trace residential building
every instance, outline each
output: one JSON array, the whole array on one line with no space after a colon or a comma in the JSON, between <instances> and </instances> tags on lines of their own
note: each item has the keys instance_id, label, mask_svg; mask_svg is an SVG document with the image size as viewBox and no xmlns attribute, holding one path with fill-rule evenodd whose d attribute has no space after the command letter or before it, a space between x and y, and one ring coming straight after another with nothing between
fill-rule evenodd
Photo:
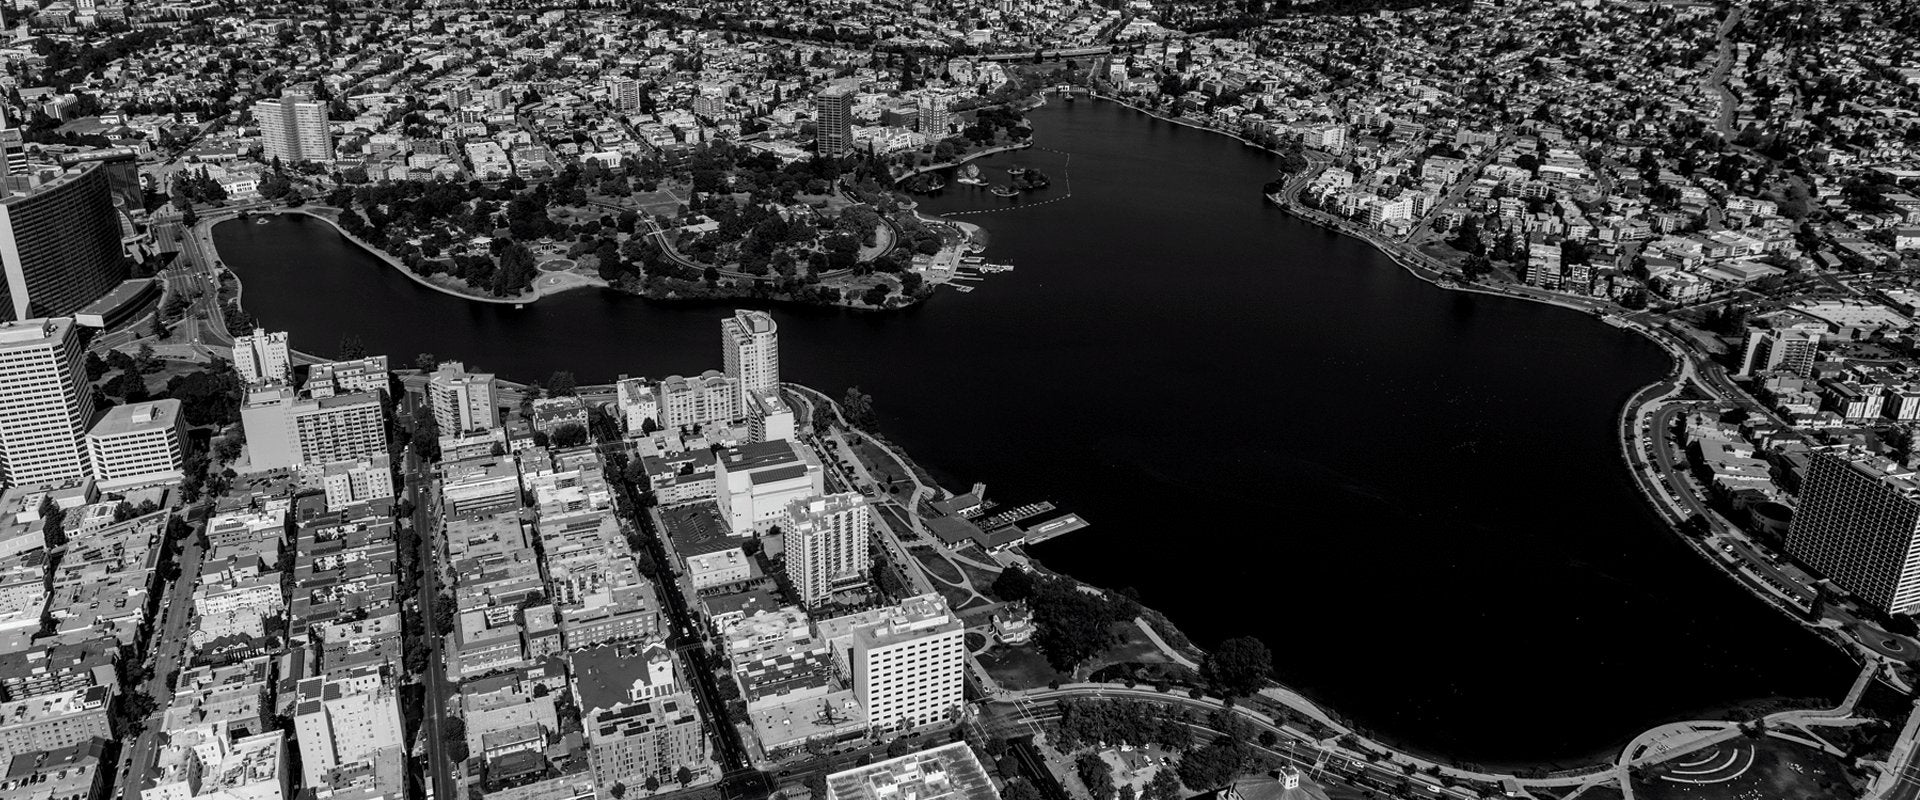
<instances>
[{"instance_id":1,"label":"residential building","mask_svg":"<svg viewBox=\"0 0 1920 800\"><path fill-rule=\"evenodd\" d=\"M0 703L0 759L9 762L20 754L81 745L94 738L114 739L108 715L118 684L107 684Z\"/></svg>"},{"instance_id":2,"label":"residential building","mask_svg":"<svg viewBox=\"0 0 1920 800\"><path fill-rule=\"evenodd\" d=\"M399 682L386 665L363 667L336 677L310 677L299 681L292 715L300 754L304 786L311 788L330 786L326 776L338 767L370 762L404 752L403 730L398 699Z\"/></svg>"},{"instance_id":3,"label":"residential building","mask_svg":"<svg viewBox=\"0 0 1920 800\"><path fill-rule=\"evenodd\" d=\"M185 423L179 399L169 399L119 405L108 410L86 435L86 442L93 477L101 491L111 492L177 482L184 478Z\"/></svg>"},{"instance_id":4,"label":"residential building","mask_svg":"<svg viewBox=\"0 0 1920 800\"><path fill-rule=\"evenodd\" d=\"M250 469L255 472L370 458L386 452L386 431L383 404L377 394L350 394L318 399L300 398L290 387L271 385L251 390L241 411Z\"/></svg>"},{"instance_id":5,"label":"residential building","mask_svg":"<svg viewBox=\"0 0 1920 800\"><path fill-rule=\"evenodd\" d=\"M84 437L93 413L93 400L86 381L83 348L76 323L70 318L0 322L0 486L49 484L88 475L88 460Z\"/></svg>"},{"instance_id":6,"label":"residential building","mask_svg":"<svg viewBox=\"0 0 1920 800\"><path fill-rule=\"evenodd\" d=\"M71 745L15 755L0 780L0 800L105 800L112 765L104 761L108 740L93 738Z\"/></svg>"},{"instance_id":7,"label":"residential building","mask_svg":"<svg viewBox=\"0 0 1920 800\"><path fill-rule=\"evenodd\" d=\"M1813 452L1801 488L1799 505L1785 543L1789 554L1873 606L1894 613L1909 613L1920 608L1920 486L1912 472L1883 459L1853 459L1827 452Z\"/></svg>"},{"instance_id":8,"label":"residential building","mask_svg":"<svg viewBox=\"0 0 1920 800\"><path fill-rule=\"evenodd\" d=\"M617 403L624 429L631 435L638 435L646 431L649 424L656 428L660 427L660 403L653 384L642 378L621 379L617 384Z\"/></svg>"},{"instance_id":9,"label":"residential building","mask_svg":"<svg viewBox=\"0 0 1920 800\"><path fill-rule=\"evenodd\" d=\"M266 382L290 383L292 375L287 332L266 332L256 327L251 334L236 337L232 349L233 365L243 381L250 385Z\"/></svg>"},{"instance_id":10,"label":"residential building","mask_svg":"<svg viewBox=\"0 0 1920 800\"><path fill-rule=\"evenodd\" d=\"M377 355L353 360L316 364L310 367L303 390L309 397L322 398L340 394L363 393L378 393L384 395L389 389L388 359L385 355Z\"/></svg>"},{"instance_id":11,"label":"residential building","mask_svg":"<svg viewBox=\"0 0 1920 800\"><path fill-rule=\"evenodd\" d=\"M644 786L650 777L663 785L672 784L683 767L698 775L709 766L706 736L692 696L678 683L671 653L658 644L648 646L613 644L574 653L570 656L573 692L582 713L590 762L603 797L612 797L608 791L613 785Z\"/></svg>"},{"instance_id":12,"label":"residential building","mask_svg":"<svg viewBox=\"0 0 1920 800\"><path fill-rule=\"evenodd\" d=\"M749 420L751 441L757 443L796 438L796 425L792 409L781 396L778 388L754 391L747 393L746 415Z\"/></svg>"},{"instance_id":13,"label":"residential building","mask_svg":"<svg viewBox=\"0 0 1920 800\"><path fill-rule=\"evenodd\" d=\"M816 140L816 152L823 156L836 157L852 152L854 142L852 129L855 88L846 84L834 84L823 89L815 96Z\"/></svg>"},{"instance_id":14,"label":"residential building","mask_svg":"<svg viewBox=\"0 0 1920 800\"><path fill-rule=\"evenodd\" d=\"M667 430L677 430L726 423L739 417L739 380L709 369L701 375L690 379L675 375L662 380L658 388L658 395L662 427Z\"/></svg>"},{"instance_id":15,"label":"residential building","mask_svg":"<svg viewBox=\"0 0 1920 800\"><path fill-rule=\"evenodd\" d=\"M103 297L129 278L130 268L122 243L121 215L114 209L108 174L99 163L91 163L67 170L51 180L6 181L0 195L0 321L71 316Z\"/></svg>"},{"instance_id":16,"label":"residential building","mask_svg":"<svg viewBox=\"0 0 1920 800\"><path fill-rule=\"evenodd\" d=\"M872 564L869 546L871 527L870 509L863 495L848 492L795 501L789 506L783 542L786 572L799 602L810 607L828 602L834 593L865 585Z\"/></svg>"},{"instance_id":17,"label":"residential building","mask_svg":"<svg viewBox=\"0 0 1920 800\"><path fill-rule=\"evenodd\" d=\"M769 313L762 311L735 310L734 316L722 322L723 357L725 374L737 382L738 399L736 408L743 411L748 408L750 394L769 391L777 392L780 384L779 355L777 326Z\"/></svg>"},{"instance_id":18,"label":"residential building","mask_svg":"<svg viewBox=\"0 0 1920 800\"><path fill-rule=\"evenodd\" d=\"M303 161L330 162L333 158L332 136L327 125L327 103L315 99L284 96L280 98L259 101L253 107L253 116L261 131L263 160L278 161L283 167L290 167Z\"/></svg>"},{"instance_id":19,"label":"residential building","mask_svg":"<svg viewBox=\"0 0 1920 800\"><path fill-rule=\"evenodd\" d=\"M336 511L352 505L395 496L395 490L390 457L386 452L355 460L327 463L320 467L320 482L324 491L327 510Z\"/></svg>"},{"instance_id":20,"label":"residential building","mask_svg":"<svg viewBox=\"0 0 1920 800\"><path fill-rule=\"evenodd\" d=\"M1746 377L1760 372L1785 371L1804 377L1810 374L1822 337L1820 332L1794 328L1780 329L1749 328L1743 343L1740 360L1734 373L1735 377Z\"/></svg>"},{"instance_id":21,"label":"residential building","mask_svg":"<svg viewBox=\"0 0 1920 800\"><path fill-rule=\"evenodd\" d=\"M917 106L918 131L926 135L932 143L947 137L951 127L950 96L943 92L928 90L919 95Z\"/></svg>"},{"instance_id":22,"label":"residential building","mask_svg":"<svg viewBox=\"0 0 1920 800\"><path fill-rule=\"evenodd\" d=\"M499 414L495 399L495 376L490 373L469 373L462 362L452 361L439 364L428 382L428 399L441 436L453 436L471 431L496 429L500 427Z\"/></svg>"}]
</instances>

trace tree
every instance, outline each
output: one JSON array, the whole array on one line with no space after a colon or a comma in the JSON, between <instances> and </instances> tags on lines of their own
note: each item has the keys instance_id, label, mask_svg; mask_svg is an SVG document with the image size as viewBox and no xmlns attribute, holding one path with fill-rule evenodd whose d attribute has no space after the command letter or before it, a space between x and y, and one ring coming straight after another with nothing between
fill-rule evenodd
<instances>
[{"instance_id":1,"label":"tree","mask_svg":"<svg viewBox=\"0 0 1920 800\"><path fill-rule=\"evenodd\" d=\"M693 776L688 766L682 765L677 772L676 778L680 785L684 787L691 784Z\"/></svg>"},{"instance_id":2,"label":"tree","mask_svg":"<svg viewBox=\"0 0 1920 800\"><path fill-rule=\"evenodd\" d=\"M914 752L912 745L905 738L897 738L888 744L886 751L887 758L896 758L907 755ZM721 683L727 683L727 681L721 681Z\"/></svg>"},{"instance_id":3,"label":"tree","mask_svg":"<svg viewBox=\"0 0 1920 800\"><path fill-rule=\"evenodd\" d=\"M1031 574L1022 567L1014 566L1003 570L990 587L991 593L999 599L1010 602L1024 600L1032 596L1034 592L1034 581Z\"/></svg>"},{"instance_id":4,"label":"tree","mask_svg":"<svg viewBox=\"0 0 1920 800\"><path fill-rule=\"evenodd\" d=\"M574 374L569 371L555 371L550 377L546 387L548 395L556 397L577 395L577 384Z\"/></svg>"},{"instance_id":5,"label":"tree","mask_svg":"<svg viewBox=\"0 0 1920 800\"><path fill-rule=\"evenodd\" d=\"M349 333L342 336L339 346L340 357L343 361L366 358L366 349L359 336Z\"/></svg>"},{"instance_id":6,"label":"tree","mask_svg":"<svg viewBox=\"0 0 1920 800\"><path fill-rule=\"evenodd\" d=\"M547 438L551 446L558 448L578 447L587 443L588 439L588 432L584 427L576 423L569 423L557 426Z\"/></svg>"},{"instance_id":7,"label":"tree","mask_svg":"<svg viewBox=\"0 0 1920 800\"><path fill-rule=\"evenodd\" d=\"M438 358L433 354L424 352L417 355L415 363L415 368L425 372L432 372L438 367Z\"/></svg>"},{"instance_id":8,"label":"tree","mask_svg":"<svg viewBox=\"0 0 1920 800\"><path fill-rule=\"evenodd\" d=\"M624 783L616 782L609 788L609 794L616 800L622 800L627 791Z\"/></svg>"},{"instance_id":9,"label":"tree","mask_svg":"<svg viewBox=\"0 0 1920 800\"><path fill-rule=\"evenodd\" d=\"M841 402L842 414L851 425L862 430L871 430L877 425L877 418L874 410L871 396L860 391L859 387L855 386L848 389Z\"/></svg>"},{"instance_id":10,"label":"tree","mask_svg":"<svg viewBox=\"0 0 1920 800\"><path fill-rule=\"evenodd\" d=\"M1113 795L1115 789L1110 766L1094 752L1083 752L1075 759L1074 766L1077 775L1095 800L1109 800Z\"/></svg>"},{"instance_id":11,"label":"tree","mask_svg":"<svg viewBox=\"0 0 1920 800\"><path fill-rule=\"evenodd\" d=\"M1224 735L1205 746L1196 749L1183 756L1178 765L1178 775L1181 782L1190 787L1204 791L1225 787L1240 775L1245 761L1245 746Z\"/></svg>"},{"instance_id":12,"label":"tree","mask_svg":"<svg viewBox=\"0 0 1920 800\"><path fill-rule=\"evenodd\" d=\"M1226 697L1238 697L1254 694L1267 684L1273 665L1273 658L1267 647L1260 641L1252 637L1236 637L1224 641L1204 658L1201 671L1203 678L1217 691Z\"/></svg>"},{"instance_id":13,"label":"tree","mask_svg":"<svg viewBox=\"0 0 1920 800\"><path fill-rule=\"evenodd\" d=\"M646 790L650 793L657 791L661 785L659 780L656 776L649 774L643 785Z\"/></svg>"},{"instance_id":14,"label":"tree","mask_svg":"<svg viewBox=\"0 0 1920 800\"><path fill-rule=\"evenodd\" d=\"M1144 796L1145 800L1180 800L1181 792L1180 783L1171 770L1159 769L1146 787Z\"/></svg>"}]
</instances>

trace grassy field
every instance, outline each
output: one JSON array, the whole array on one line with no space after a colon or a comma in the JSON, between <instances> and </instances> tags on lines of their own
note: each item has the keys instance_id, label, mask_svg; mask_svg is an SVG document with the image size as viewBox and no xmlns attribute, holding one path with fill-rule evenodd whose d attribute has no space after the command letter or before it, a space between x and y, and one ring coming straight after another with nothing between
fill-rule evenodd
<instances>
[{"instance_id":1,"label":"grassy field","mask_svg":"<svg viewBox=\"0 0 1920 800\"><path fill-rule=\"evenodd\" d=\"M1757 798L1821 798L1825 800L1848 800L1861 794L1848 780L1839 761L1822 752L1777 738L1767 737L1758 740L1742 738L1674 759L1654 769L1650 775L1635 781L1635 795L1646 800L1753 800Z\"/></svg>"}]
</instances>

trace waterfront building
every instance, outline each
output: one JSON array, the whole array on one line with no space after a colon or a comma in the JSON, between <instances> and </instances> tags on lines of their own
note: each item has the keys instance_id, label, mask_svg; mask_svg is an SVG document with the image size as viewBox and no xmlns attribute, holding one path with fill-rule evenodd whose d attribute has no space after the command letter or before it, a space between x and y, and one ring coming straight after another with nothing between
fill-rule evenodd
<instances>
[{"instance_id":1,"label":"waterfront building","mask_svg":"<svg viewBox=\"0 0 1920 800\"><path fill-rule=\"evenodd\" d=\"M320 363L310 367L303 390L309 397L318 398L330 397L339 394L362 393L376 393L385 394L389 388L388 359L383 354L354 360Z\"/></svg>"},{"instance_id":2,"label":"waterfront building","mask_svg":"<svg viewBox=\"0 0 1920 800\"><path fill-rule=\"evenodd\" d=\"M468 373L460 361L440 363L428 382L428 398L440 436L454 436L472 431L493 430L500 427L499 414L495 401L495 379L492 373Z\"/></svg>"},{"instance_id":3,"label":"waterfront building","mask_svg":"<svg viewBox=\"0 0 1920 800\"><path fill-rule=\"evenodd\" d=\"M321 101L288 95L280 98L259 101L253 107L253 116L261 131L263 159L270 162L277 159L287 168L304 161L327 162L333 159L332 137L327 124L327 104Z\"/></svg>"},{"instance_id":4,"label":"waterfront building","mask_svg":"<svg viewBox=\"0 0 1920 800\"><path fill-rule=\"evenodd\" d=\"M88 462L84 436L94 410L85 375L84 350L77 325L71 318L0 322L0 486L48 484L88 475Z\"/></svg>"},{"instance_id":5,"label":"waterfront building","mask_svg":"<svg viewBox=\"0 0 1920 800\"><path fill-rule=\"evenodd\" d=\"M854 142L852 130L853 106L856 90L850 85L841 83L828 86L816 94L815 103L816 129L816 152L823 156L836 157L852 152Z\"/></svg>"},{"instance_id":6,"label":"waterfront building","mask_svg":"<svg viewBox=\"0 0 1920 800\"><path fill-rule=\"evenodd\" d=\"M936 90L926 90L921 93L917 102L917 120L919 132L927 136L929 142L936 142L947 137L951 127L950 96L944 92Z\"/></svg>"},{"instance_id":7,"label":"waterfront building","mask_svg":"<svg viewBox=\"0 0 1920 800\"><path fill-rule=\"evenodd\" d=\"M179 399L168 399L114 406L87 432L86 441L93 477L101 491L110 492L177 482L184 477L185 424Z\"/></svg>"},{"instance_id":8,"label":"waterfront building","mask_svg":"<svg viewBox=\"0 0 1920 800\"><path fill-rule=\"evenodd\" d=\"M243 381L250 385L261 383L290 383L292 373L287 332L268 332L256 327L251 334L236 337L232 349L233 365Z\"/></svg>"},{"instance_id":9,"label":"waterfront building","mask_svg":"<svg viewBox=\"0 0 1920 800\"><path fill-rule=\"evenodd\" d=\"M1759 372L1784 371L1803 377L1810 375L1822 336L1819 332L1795 328L1779 329L1749 328L1743 343L1740 358L1734 373L1734 377L1747 377Z\"/></svg>"},{"instance_id":10,"label":"waterfront building","mask_svg":"<svg viewBox=\"0 0 1920 800\"><path fill-rule=\"evenodd\" d=\"M659 385L657 395L659 402L662 428L670 431L726 423L738 418L740 397L737 379L713 370L709 370L694 378L686 378L676 375L663 379Z\"/></svg>"},{"instance_id":11,"label":"waterfront building","mask_svg":"<svg viewBox=\"0 0 1920 800\"><path fill-rule=\"evenodd\" d=\"M852 674L855 694L875 731L891 732L954 721L964 701L965 659L965 626L949 609L939 594L931 593L902 601L855 625L849 635L837 641Z\"/></svg>"},{"instance_id":12,"label":"waterfront building","mask_svg":"<svg viewBox=\"0 0 1920 800\"><path fill-rule=\"evenodd\" d=\"M954 742L937 747L826 775L827 797L814 800L897 800L902 797L917 800L999 800L999 795L985 769L968 744L964 742Z\"/></svg>"},{"instance_id":13,"label":"waterfront building","mask_svg":"<svg viewBox=\"0 0 1920 800\"><path fill-rule=\"evenodd\" d=\"M121 215L114 208L107 172L100 164L91 163L67 170L44 182L34 179L8 181L0 201L0 321L69 316L81 311L113 290L129 277L130 269L122 243Z\"/></svg>"},{"instance_id":14,"label":"waterfront building","mask_svg":"<svg viewBox=\"0 0 1920 800\"><path fill-rule=\"evenodd\" d=\"M872 562L869 547L871 528L870 508L862 495L848 492L795 501L789 506L783 542L786 572L799 602L810 607L830 601L834 593L866 585Z\"/></svg>"},{"instance_id":15,"label":"waterfront building","mask_svg":"<svg viewBox=\"0 0 1920 800\"><path fill-rule=\"evenodd\" d=\"M779 390L775 388L747 393L746 415L749 419L751 442L765 442L796 438L796 424L792 409L780 395Z\"/></svg>"},{"instance_id":16,"label":"waterfront building","mask_svg":"<svg viewBox=\"0 0 1920 800\"><path fill-rule=\"evenodd\" d=\"M642 378L621 379L617 384L617 403L623 425L628 434L637 436L646 432L648 424L660 427L660 404L653 384Z\"/></svg>"},{"instance_id":17,"label":"waterfront building","mask_svg":"<svg viewBox=\"0 0 1920 800\"><path fill-rule=\"evenodd\" d=\"M779 356L777 326L768 312L736 310L733 316L722 323L723 354L725 374L736 381L739 394L736 413L748 410L750 395L769 391L777 393L780 383Z\"/></svg>"},{"instance_id":18,"label":"waterfront building","mask_svg":"<svg viewBox=\"0 0 1920 800\"><path fill-rule=\"evenodd\" d=\"M350 394L318 399L302 398L285 385L267 385L250 391L241 412L250 467L255 472L372 458L385 452L386 434L383 404L377 394Z\"/></svg>"},{"instance_id":19,"label":"waterfront building","mask_svg":"<svg viewBox=\"0 0 1920 800\"><path fill-rule=\"evenodd\" d=\"M1920 485L1912 472L1884 459L1852 459L1824 451L1812 453L1800 493L1800 503L1787 537L1787 553L1873 606L1892 613L1909 613L1920 609Z\"/></svg>"},{"instance_id":20,"label":"waterfront building","mask_svg":"<svg viewBox=\"0 0 1920 800\"><path fill-rule=\"evenodd\" d=\"M742 537L764 533L776 526L784 526L791 504L816 497L824 493L824 474L822 466L812 452L788 439L742 445L721 451L715 463L715 487L719 507L733 536Z\"/></svg>"}]
</instances>

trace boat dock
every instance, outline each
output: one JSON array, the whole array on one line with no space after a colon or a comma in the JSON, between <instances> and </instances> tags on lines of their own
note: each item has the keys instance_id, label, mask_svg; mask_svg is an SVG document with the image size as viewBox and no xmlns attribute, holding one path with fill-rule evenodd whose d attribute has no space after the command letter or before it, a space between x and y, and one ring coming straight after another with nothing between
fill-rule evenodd
<instances>
[{"instance_id":1,"label":"boat dock","mask_svg":"<svg viewBox=\"0 0 1920 800\"><path fill-rule=\"evenodd\" d=\"M1051 502L1043 501L1024 505L1011 509L998 512L983 518L977 519L975 523L984 529L990 529L1017 524L1024 520L1054 511L1056 507Z\"/></svg>"},{"instance_id":2,"label":"boat dock","mask_svg":"<svg viewBox=\"0 0 1920 800\"><path fill-rule=\"evenodd\" d=\"M1088 523L1076 514L1068 513L1034 525L1022 526L1014 526L1024 532L1024 539L1027 544L1036 544L1087 527Z\"/></svg>"}]
</instances>

